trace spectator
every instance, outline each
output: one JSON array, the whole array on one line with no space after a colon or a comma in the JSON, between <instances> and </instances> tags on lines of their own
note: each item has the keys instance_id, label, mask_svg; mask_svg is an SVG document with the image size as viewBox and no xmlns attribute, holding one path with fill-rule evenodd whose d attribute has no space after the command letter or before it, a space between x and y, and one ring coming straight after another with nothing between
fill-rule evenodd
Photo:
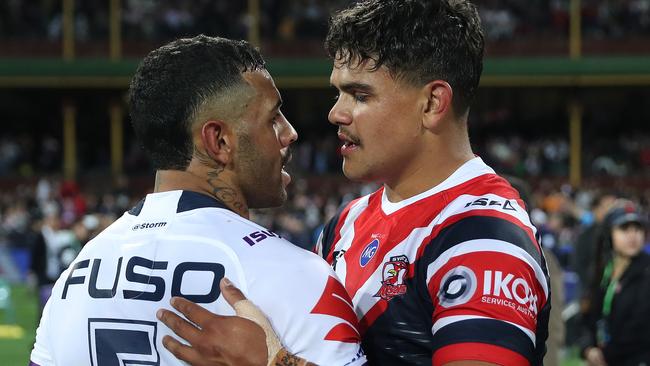
<instances>
[{"instance_id":1,"label":"spectator","mask_svg":"<svg viewBox=\"0 0 650 366\"><path fill-rule=\"evenodd\" d=\"M585 320L585 334L582 340L582 355L590 366L620 365L625 366L634 366L650 364L650 283L650 257L642 251L645 237L645 220L633 202L620 202L605 216L606 234L600 242L595 275L594 288L590 299L589 310Z\"/></svg>"}]
</instances>

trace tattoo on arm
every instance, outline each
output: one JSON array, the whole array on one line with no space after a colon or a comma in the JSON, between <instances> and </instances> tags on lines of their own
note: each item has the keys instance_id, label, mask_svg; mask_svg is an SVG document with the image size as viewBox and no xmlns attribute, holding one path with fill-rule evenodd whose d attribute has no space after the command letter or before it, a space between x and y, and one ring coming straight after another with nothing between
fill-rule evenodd
<instances>
[{"instance_id":1,"label":"tattoo on arm","mask_svg":"<svg viewBox=\"0 0 650 366\"><path fill-rule=\"evenodd\" d=\"M291 354L285 349L281 349L278 353L274 359L272 363L273 366L316 366L315 364L311 363L306 360L299 357Z\"/></svg>"}]
</instances>

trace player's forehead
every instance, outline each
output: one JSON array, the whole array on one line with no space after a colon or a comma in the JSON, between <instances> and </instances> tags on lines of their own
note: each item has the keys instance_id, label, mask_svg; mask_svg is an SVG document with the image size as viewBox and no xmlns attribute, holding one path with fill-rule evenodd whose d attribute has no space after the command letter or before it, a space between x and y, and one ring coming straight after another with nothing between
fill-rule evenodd
<instances>
[{"instance_id":1,"label":"player's forehead","mask_svg":"<svg viewBox=\"0 0 650 366\"><path fill-rule=\"evenodd\" d=\"M367 59L360 61L355 58L349 60L345 59L337 58L333 63L332 71L330 75L330 84L340 90L346 91L346 89L371 89L376 91L383 90L392 90L401 85L400 81L395 79L389 69L384 65L377 67L374 59Z\"/></svg>"},{"instance_id":2,"label":"player's forehead","mask_svg":"<svg viewBox=\"0 0 650 366\"><path fill-rule=\"evenodd\" d=\"M245 72L241 75L248 85L253 89L255 102L260 104L263 110L273 110L281 101L281 96L270 73L265 69Z\"/></svg>"}]
</instances>

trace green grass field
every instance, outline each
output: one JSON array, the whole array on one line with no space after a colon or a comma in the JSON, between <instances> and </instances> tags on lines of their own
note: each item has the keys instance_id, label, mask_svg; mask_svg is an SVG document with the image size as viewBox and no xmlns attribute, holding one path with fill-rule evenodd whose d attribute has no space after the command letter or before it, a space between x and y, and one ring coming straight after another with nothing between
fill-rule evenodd
<instances>
[{"instance_id":1,"label":"green grass field","mask_svg":"<svg viewBox=\"0 0 650 366\"><path fill-rule=\"evenodd\" d=\"M0 309L0 363L4 366L26 366L29 361L29 357L34 339L37 323L38 309L36 293L25 286L13 286L11 289L11 297L13 305L13 312L5 309Z\"/></svg>"},{"instance_id":2,"label":"green grass field","mask_svg":"<svg viewBox=\"0 0 650 366\"><path fill-rule=\"evenodd\" d=\"M5 366L26 366L29 361L29 357L34 339L38 313L37 296L33 291L24 286L13 286L11 294L15 312L13 325L10 320L11 316L7 311L0 310L0 365ZM582 365L581 361L576 357L575 352L568 352L568 357L562 364L562 366L578 366Z\"/></svg>"}]
</instances>

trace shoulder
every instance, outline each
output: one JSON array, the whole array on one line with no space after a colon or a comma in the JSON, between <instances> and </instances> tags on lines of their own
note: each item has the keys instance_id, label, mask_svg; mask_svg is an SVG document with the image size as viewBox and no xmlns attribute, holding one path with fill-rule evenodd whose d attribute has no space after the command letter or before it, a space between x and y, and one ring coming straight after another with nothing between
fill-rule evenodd
<instances>
[{"instance_id":1,"label":"shoulder","mask_svg":"<svg viewBox=\"0 0 650 366\"><path fill-rule=\"evenodd\" d=\"M541 259L541 250L537 238L537 229L531 222L524 203L517 192L507 181L495 174L488 174L477 177L476 181L448 195L448 203L437 218L436 235L432 240L440 242L445 250L460 242L475 239L493 239L505 241L521 247L537 259Z\"/></svg>"}]
</instances>

